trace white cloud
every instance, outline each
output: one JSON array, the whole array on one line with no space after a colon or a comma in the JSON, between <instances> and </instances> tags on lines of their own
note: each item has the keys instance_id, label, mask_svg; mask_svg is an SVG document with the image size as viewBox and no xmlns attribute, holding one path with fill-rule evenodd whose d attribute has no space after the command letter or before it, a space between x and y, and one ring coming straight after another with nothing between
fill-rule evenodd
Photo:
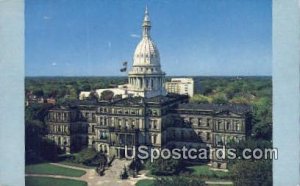
<instances>
[{"instance_id":1,"label":"white cloud","mask_svg":"<svg viewBox=\"0 0 300 186\"><path fill-rule=\"evenodd\" d=\"M52 18L48 16L43 16L44 21L45 20L48 20Z\"/></svg>"},{"instance_id":2,"label":"white cloud","mask_svg":"<svg viewBox=\"0 0 300 186\"><path fill-rule=\"evenodd\" d=\"M51 65L54 66L56 66L58 64L54 62L53 61Z\"/></svg>"},{"instance_id":3,"label":"white cloud","mask_svg":"<svg viewBox=\"0 0 300 186\"><path fill-rule=\"evenodd\" d=\"M140 38L140 36L136 34L131 34L130 37L135 38Z\"/></svg>"}]
</instances>

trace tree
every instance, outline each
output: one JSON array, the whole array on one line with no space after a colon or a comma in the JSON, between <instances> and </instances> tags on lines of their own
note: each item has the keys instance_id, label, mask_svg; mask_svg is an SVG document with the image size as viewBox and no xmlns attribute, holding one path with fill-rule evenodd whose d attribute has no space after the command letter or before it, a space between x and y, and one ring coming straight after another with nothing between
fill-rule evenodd
<instances>
[{"instance_id":1,"label":"tree","mask_svg":"<svg viewBox=\"0 0 300 186\"><path fill-rule=\"evenodd\" d=\"M129 177L127 168L124 166L123 170L120 175L120 178L123 179L127 179Z\"/></svg>"},{"instance_id":2,"label":"tree","mask_svg":"<svg viewBox=\"0 0 300 186\"><path fill-rule=\"evenodd\" d=\"M91 91L91 92L88 97L89 100L98 100L99 98L99 97L96 91Z\"/></svg>"},{"instance_id":3,"label":"tree","mask_svg":"<svg viewBox=\"0 0 300 186\"><path fill-rule=\"evenodd\" d=\"M237 97L233 97L230 101L231 103L236 104L245 104L249 105L250 103L250 101L245 97L239 96Z\"/></svg>"},{"instance_id":4,"label":"tree","mask_svg":"<svg viewBox=\"0 0 300 186\"><path fill-rule=\"evenodd\" d=\"M78 88L82 91L90 91L91 89L91 85L89 83L85 83L83 84Z\"/></svg>"},{"instance_id":5,"label":"tree","mask_svg":"<svg viewBox=\"0 0 300 186\"><path fill-rule=\"evenodd\" d=\"M248 160L240 160L234 164L230 169L231 174L233 179L234 185L239 186L241 185L246 186L272 186L272 164L271 160L258 160L254 161Z\"/></svg>"},{"instance_id":6,"label":"tree","mask_svg":"<svg viewBox=\"0 0 300 186\"><path fill-rule=\"evenodd\" d=\"M228 148L236 149L236 156L239 157L243 158L243 151L245 149L251 149L252 153L255 148L264 149L270 149L272 148L272 144L270 141L264 140L253 139L249 139L247 140L241 141L237 143L232 141L228 143ZM235 158L234 160L230 160L229 163L232 164L236 163L237 160ZM256 159L251 159L254 160ZM243 160L245 159L241 159Z\"/></svg>"},{"instance_id":7,"label":"tree","mask_svg":"<svg viewBox=\"0 0 300 186\"><path fill-rule=\"evenodd\" d=\"M35 96L40 97L44 96L44 93L42 89L38 89L33 91L33 95L37 95Z\"/></svg>"},{"instance_id":8,"label":"tree","mask_svg":"<svg viewBox=\"0 0 300 186\"><path fill-rule=\"evenodd\" d=\"M177 173L181 170L182 166L182 162L181 164L180 160L170 159L164 159L160 158L153 161L154 162L147 161L146 166L150 171L151 174L156 175L172 175Z\"/></svg>"},{"instance_id":9,"label":"tree","mask_svg":"<svg viewBox=\"0 0 300 186\"><path fill-rule=\"evenodd\" d=\"M272 123L272 98L268 97L262 97L256 101L253 105L254 111L254 115L255 119L264 123Z\"/></svg>"},{"instance_id":10,"label":"tree","mask_svg":"<svg viewBox=\"0 0 300 186\"><path fill-rule=\"evenodd\" d=\"M189 186L204 186L206 185L204 181L203 181L198 178L186 177L178 176L180 177L174 176L170 177L166 177L156 178L156 179L153 184L153 185L158 186L184 186L182 185Z\"/></svg>"},{"instance_id":11,"label":"tree","mask_svg":"<svg viewBox=\"0 0 300 186\"><path fill-rule=\"evenodd\" d=\"M219 93L215 95L214 94L212 102L218 104L224 104L228 103L228 101L225 94L221 93Z\"/></svg>"},{"instance_id":12,"label":"tree","mask_svg":"<svg viewBox=\"0 0 300 186\"><path fill-rule=\"evenodd\" d=\"M78 94L76 89L75 88L71 88L69 91L69 97L67 97L71 100L76 100L78 98Z\"/></svg>"},{"instance_id":13,"label":"tree","mask_svg":"<svg viewBox=\"0 0 300 186\"><path fill-rule=\"evenodd\" d=\"M101 93L101 99L106 100L111 100L113 98L114 94L112 91L108 90L104 91Z\"/></svg>"},{"instance_id":14,"label":"tree","mask_svg":"<svg viewBox=\"0 0 300 186\"><path fill-rule=\"evenodd\" d=\"M59 153L57 145L52 141L44 137L46 133L46 127L42 121L36 120L28 121L28 119L25 123L25 154L26 162L29 163L41 160L41 159L45 160L56 161L58 153Z\"/></svg>"},{"instance_id":15,"label":"tree","mask_svg":"<svg viewBox=\"0 0 300 186\"><path fill-rule=\"evenodd\" d=\"M208 103L212 101L212 99L206 96L199 94L195 94L191 99L190 101L192 102L199 103Z\"/></svg>"},{"instance_id":16,"label":"tree","mask_svg":"<svg viewBox=\"0 0 300 186\"><path fill-rule=\"evenodd\" d=\"M260 123L262 122L255 124L252 130L253 137L257 139L270 140L272 140L272 125L268 123Z\"/></svg>"}]
</instances>

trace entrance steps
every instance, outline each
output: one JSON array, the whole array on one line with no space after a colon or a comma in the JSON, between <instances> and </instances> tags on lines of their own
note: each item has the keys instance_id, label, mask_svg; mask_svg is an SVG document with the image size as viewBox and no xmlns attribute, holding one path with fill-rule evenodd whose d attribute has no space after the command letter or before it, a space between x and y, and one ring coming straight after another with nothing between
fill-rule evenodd
<instances>
[{"instance_id":1,"label":"entrance steps","mask_svg":"<svg viewBox=\"0 0 300 186\"><path fill-rule=\"evenodd\" d=\"M128 167L132 160L120 159L114 159L110 167L109 166L105 172L105 176L107 176L113 178L118 178L119 180L120 176L120 175L123 170L124 166L128 169Z\"/></svg>"}]
</instances>

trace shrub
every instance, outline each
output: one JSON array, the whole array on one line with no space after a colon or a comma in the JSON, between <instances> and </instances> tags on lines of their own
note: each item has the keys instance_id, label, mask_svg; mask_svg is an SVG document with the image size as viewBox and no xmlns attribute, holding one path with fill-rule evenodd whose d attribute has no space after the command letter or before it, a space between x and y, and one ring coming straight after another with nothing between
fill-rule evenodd
<instances>
[{"instance_id":1,"label":"shrub","mask_svg":"<svg viewBox=\"0 0 300 186\"><path fill-rule=\"evenodd\" d=\"M204 186L206 185L205 182L197 178L185 177L180 176L178 177L173 176L171 177L166 177L158 178L154 181L153 185L158 186L180 186L184 185L189 186Z\"/></svg>"}]
</instances>

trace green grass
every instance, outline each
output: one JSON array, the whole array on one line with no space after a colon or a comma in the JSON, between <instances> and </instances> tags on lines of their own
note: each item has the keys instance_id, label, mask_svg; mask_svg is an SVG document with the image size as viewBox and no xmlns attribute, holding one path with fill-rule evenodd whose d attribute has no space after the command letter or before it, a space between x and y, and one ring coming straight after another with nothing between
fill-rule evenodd
<instances>
[{"instance_id":1,"label":"green grass","mask_svg":"<svg viewBox=\"0 0 300 186\"><path fill-rule=\"evenodd\" d=\"M89 169L94 169L97 167L93 166L87 166L83 164L79 163L75 163L67 161L61 161L58 163L66 165L71 166L82 168Z\"/></svg>"},{"instance_id":2,"label":"green grass","mask_svg":"<svg viewBox=\"0 0 300 186\"><path fill-rule=\"evenodd\" d=\"M60 159L59 163L67 165L69 165L84 168L91 169L95 169L96 167L96 166L85 164L85 162L94 158L97 154L97 153L94 149L88 148L81 150L80 152L66 155L60 155L59 158Z\"/></svg>"},{"instance_id":3,"label":"green grass","mask_svg":"<svg viewBox=\"0 0 300 186\"><path fill-rule=\"evenodd\" d=\"M47 163L43 163L39 164L27 165L25 168L25 173L28 174L43 174L56 175L60 175L74 177L79 177L85 174L86 172L82 170L77 170L54 165Z\"/></svg>"},{"instance_id":4,"label":"green grass","mask_svg":"<svg viewBox=\"0 0 300 186\"><path fill-rule=\"evenodd\" d=\"M154 182L154 180L146 179L142 180L139 180L136 184L136 186L153 186Z\"/></svg>"},{"instance_id":5,"label":"green grass","mask_svg":"<svg viewBox=\"0 0 300 186\"><path fill-rule=\"evenodd\" d=\"M213 180L210 178L215 178L216 180L221 179L229 179L230 176L228 172L221 171L217 171L211 170L210 171L209 166L205 165L198 165L194 166L188 167L192 172L193 177L194 176L198 176L202 178L207 178L205 179Z\"/></svg>"},{"instance_id":6,"label":"green grass","mask_svg":"<svg viewBox=\"0 0 300 186\"><path fill-rule=\"evenodd\" d=\"M67 179L57 178L39 177L34 177L26 176L25 179L25 185L28 186L86 186L88 185L86 182L82 181Z\"/></svg>"}]
</instances>

